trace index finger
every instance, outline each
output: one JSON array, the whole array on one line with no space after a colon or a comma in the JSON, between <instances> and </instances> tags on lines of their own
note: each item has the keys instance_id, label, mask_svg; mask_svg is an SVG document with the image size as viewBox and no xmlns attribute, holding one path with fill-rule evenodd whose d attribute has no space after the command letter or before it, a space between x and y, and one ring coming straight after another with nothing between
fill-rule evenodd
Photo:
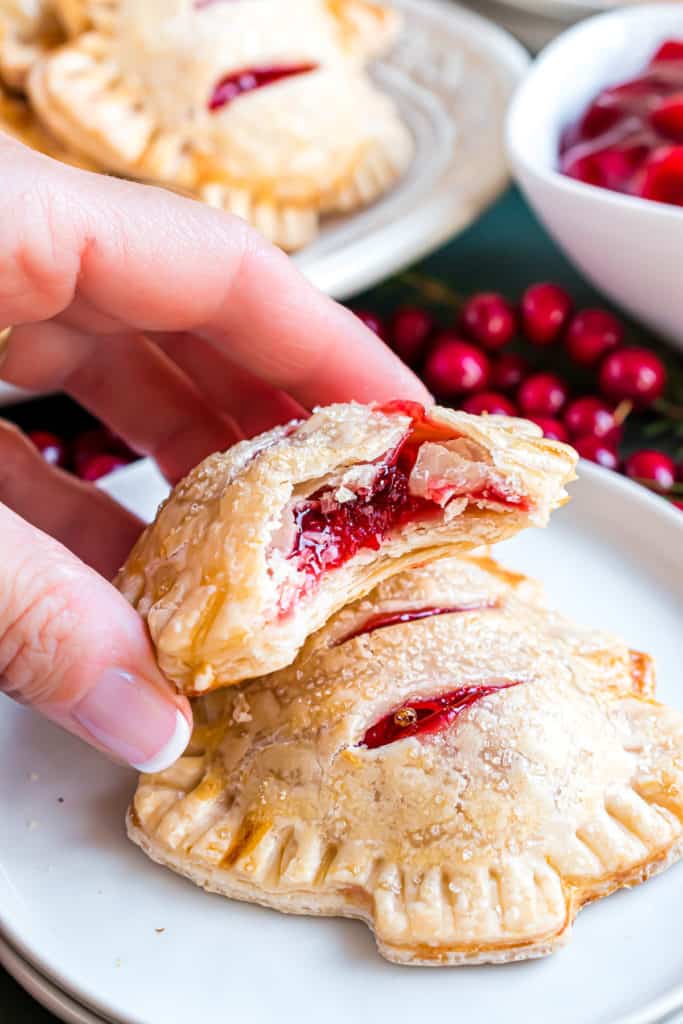
<instances>
[{"instance_id":1,"label":"index finger","mask_svg":"<svg viewBox=\"0 0 683 1024\"><path fill-rule=\"evenodd\" d=\"M263 240L242 221L166 191L107 178L62 166L12 143L4 142L1 179L3 186L0 251L5 253L0 299L0 316L4 323L34 322L64 313L75 299L100 322L102 317L145 331L191 331L204 336L238 365L294 396L303 406L355 399L362 401L404 398L425 402L429 396L420 382L355 316L314 289L284 254Z\"/></svg>"}]
</instances>

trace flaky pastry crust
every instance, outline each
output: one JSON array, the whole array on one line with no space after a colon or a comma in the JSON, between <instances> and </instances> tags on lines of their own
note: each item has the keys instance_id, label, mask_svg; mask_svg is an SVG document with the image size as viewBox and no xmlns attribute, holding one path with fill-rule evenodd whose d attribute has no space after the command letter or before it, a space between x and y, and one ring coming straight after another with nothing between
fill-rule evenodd
<instances>
[{"instance_id":1,"label":"flaky pastry crust","mask_svg":"<svg viewBox=\"0 0 683 1024\"><path fill-rule=\"evenodd\" d=\"M363 69L363 60L393 36L396 19L359 0L330 5L323 0L298 0L295 5L278 0L192 3L188 0L111 0L85 6L92 11L91 27L32 68L29 85L31 101L52 132L71 147L110 171L177 189L247 219L276 244L293 251L314 238L321 214L353 210L376 199L400 177L413 155L413 141L388 98L377 90ZM291 69L282 77L242 91L245 78L270 68ZM230 75L241 80L223 88Z\"/></svg>"},{"instance_id":2,"label":"flaky pastry crust","mask_svg":"<svg viewBox=\"0 0 683 1024\"><path fill-rule=\"evenodd\" d=\"M164 774L142 777L128 819L129 835L153 858L209 890L292 913L357 917L374 928L380 953L397 963L426 965L499 963L546 955L567 941L576 912L586 903L642 881L679 859L683 851L683 716L654 701L651 661L611 636L578 627L545 608L538 587L485 561L446 559L394 576L338 615L306 645L291 668L196 702L196 731L189 753ZM423 734L410 734L410 716L427 701L461 688L484 693L454 718ZM387 720L395 733L372 745ZM413 620L394 621L399 611Z\"/></svg>"},{"instance_id":3,"label":"flaky pastry crust","mask_svg":"<svg viewBox=\"0 0 683 1024\"><path fill-rule=\"evenodd\" d=\"M195 695L289 665L306 639L343 606L370 591L379 581L427 557L463 551L505 539L528 525L545 525L551 512L566 500L565 484L573 478L576 455L569 447L545 439L535 424L504 417L479 417L434 407L426 418L421 406L398 402L380 409L353 403L318 409L309 420L279 428L206 459L178 486L133 550L116 583L147 621L161 669L184 693Z\"/></svg>"}]
</instances>

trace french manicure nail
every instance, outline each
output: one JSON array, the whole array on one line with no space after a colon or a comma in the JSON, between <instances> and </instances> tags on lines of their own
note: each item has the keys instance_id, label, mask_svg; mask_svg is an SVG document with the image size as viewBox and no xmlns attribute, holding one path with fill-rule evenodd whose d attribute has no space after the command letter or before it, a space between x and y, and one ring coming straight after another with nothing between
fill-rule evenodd
<instances>
[{"instance_id":1,"label":"french manicure nail","mask_svg":"<svg viewBox=\"0 0 683 1024\"><path fill-rule=\"evenodd\" d=\"M114 756L125 761L141 772L150 773L165 770L181 756L189 741L190 728L186 719L170 700L153 684L120 669L110 668L105 671L94 686L72 711L73 720L90 736Z\"/></svg>"}]
</instances>

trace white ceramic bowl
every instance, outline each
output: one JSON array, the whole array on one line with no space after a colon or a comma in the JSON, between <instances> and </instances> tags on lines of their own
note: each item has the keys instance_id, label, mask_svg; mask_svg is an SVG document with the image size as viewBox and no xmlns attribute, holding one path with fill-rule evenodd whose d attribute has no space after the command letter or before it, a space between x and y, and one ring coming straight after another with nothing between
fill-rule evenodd
<instances>
[{"instance_id":1,"label":"white ceramic bowl","mask_svg":"<svg viewBox=\"0 0 683 1024\"><path fill-rule=\"evenodd\" d=\"M621 10L591 18L568 30L544 50L517 91L507 119L507 145L513 173L538 216L575 264L615 303L683 348L683 208L623 195L576 181L557 172L558 141L563 128L577 117L603 87L633 77L643 70L659 44L669 37L683 38L683 4L651 4Z\"/></svg>"}]
</instances>

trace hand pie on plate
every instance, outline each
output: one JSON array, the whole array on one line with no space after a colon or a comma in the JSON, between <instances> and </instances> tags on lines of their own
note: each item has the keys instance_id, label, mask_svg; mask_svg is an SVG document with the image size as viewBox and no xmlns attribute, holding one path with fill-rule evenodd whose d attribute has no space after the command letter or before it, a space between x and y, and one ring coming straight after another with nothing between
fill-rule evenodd
<instances>
[{"instance_id":1,"label":"hand pie on plate","mask_svg":"<svg viewBox=\"0 0 683 1024\"><path fill-rule=\"evenodd\" d=\"M129 835L154 859L212 891L294 913L360 917L374 929L381 954L405 965L497 963L546 955L567 940L577 911L586 903L642 881L682 856L683 846L683 716L654 701L650 661L613 637L579 628L544 608L538 590L523 578L505 575L490 562L447 559L409 570L380 584L368 597L343 610L309 642L290 668L196 702L198 725L189 752L165 773L142 777L129 816Z\"/></svg>"},{"instance_id":2,"label":"hand pie on plate","mask_svg":"<svg viewBox=\"0 0 683 1024\"><path fill-rule=\"evenodd\" d=\"M162 671L185 693L194 695L289 665L306 639L344 605L367 592L382 579L433 554L456 553L501 540L532 523L544 526L552 510L566 500L565 484L573 478L576 454L567 446L544 439L535 424L504 417L477 417L436 407L426 416L421 406L400 402L379 408L352 403L319 409L309 420L281 427L206 459L176 489L134 548L117 584L147 621Z\"/></svg>"},{"instance_id":3,"label":"hand pie on plate","mask_svg":"<svg viewBox=\"0 0 683 1024\"><path fill-rule=\"evenodd\" d=\"M118 0L92 5L94 26L33 68L29 85L32 103L54 135L111 171L183 190L246 219L283 248L296 249L314 237L321 214L355 209L377 198L403 173L413 154L413 141L390 100L376 89L362 68L364 55L385 43L394 22L358 0L328 4L321 0L231 0Z\"/></svg>"}]
</instances>

